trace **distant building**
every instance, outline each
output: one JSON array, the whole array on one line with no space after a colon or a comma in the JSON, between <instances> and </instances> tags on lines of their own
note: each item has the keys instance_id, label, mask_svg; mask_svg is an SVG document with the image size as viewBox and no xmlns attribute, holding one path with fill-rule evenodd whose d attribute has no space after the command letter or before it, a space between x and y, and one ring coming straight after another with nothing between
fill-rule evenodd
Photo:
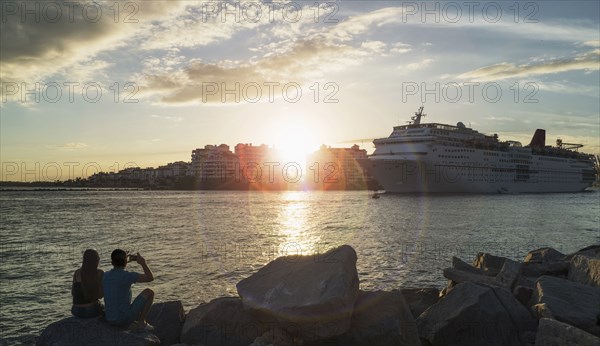
<instances>
[{"instance_id":1,"label":"distant building","mask_svg":"<svg viewBox=\"0 0 600 346\"><path fill-rule=\"evenodd\" d=\"M307 159L307 186L314 188L328 190L362 189L366 188L367 178L365 171L358 161L362 159L367 159L367 153L365 149L360 149L358 145L354 145L349 148L334 148L322 145L319 150L311 154Z\"/></svg>"},{"instance_id":2,"label":"distant building","mask_svg":"<svg viewBox=\"0 0 600 346\"><path fill-rule=\"evenodd\" d=\"M239 177L245 181L252 184L260 184L261 188L270 189L277 189L282 179L281 174L281 164L278 160L276 152L274 149L264 144L257 146L250 144L240 143L235 146L235 153L239 160Z\"/></svg>"},{"instance_id":3,"label":"distant building","mask_svg":"<svg viewBox=\"0 0 600 346\"><path fill-rule=\"evenodd\" d=\"M191 164L193 175L203 180L213 180L220 179L224 181L234 179L237 173L237 168L239 165L239 161L237 156L231 152L229 146L225 144L219 145L207 145L203 148L193 150L191 157Z\"/></svg>"},{"instance_id":4,"label":"distant building","mask_svg":"<svg viewBox=\"0 0 600 346\"><path fill-rule=\"evenodd\" d=\"M162 178L180 178L189 176L193 176L192 164L187 162L181 161L176 161L178 162L169 163L163 166L159 166L155 171L155 177L159 179Z\"/></svg>"}]
</instances>

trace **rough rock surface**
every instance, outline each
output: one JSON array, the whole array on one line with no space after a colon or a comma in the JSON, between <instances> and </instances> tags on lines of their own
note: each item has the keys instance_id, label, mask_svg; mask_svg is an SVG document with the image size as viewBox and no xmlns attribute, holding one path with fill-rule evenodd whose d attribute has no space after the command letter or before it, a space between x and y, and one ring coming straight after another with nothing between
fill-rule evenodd
<instances>
[{"instance_id":1,"label":"rough rock surface","mask_svg":"<svg viewBox=\"0 0 600 346\"><path fill-rule=\"evenodd\" d=\"M160 340L162 345L166 345L168 346L179 343L180 339L180 332L185 316L183 306L181 301L168 301L170 302L165 302L153 304L148 314L147 321L156 328L153 332Z\"/></svg>"},{"instance_id":2,"label":"rough rock surface","mask_svg":"<svg viewBox=\"0 0 600 346\"><path fill-rule=\"evenodd\" d=\"M519 302L514 299L508 290L498 287L488 287L469 282L456 285L445 297L421 314L417 320L420 337L435 345L523 345L533 342L531 328L534 328L535 322L529 313Z\"/></svg>"},{"instance_id":3,"label":"rough rock surface","mask_svg":"<svg viewBox=\"0 0 600 346\"><path fill-rule=\"evenodd\" d=\"M412 314L415 319L428 308L439 300L440 292L437 288L402 288L401 292L405 300L409 306L410 310Z\"/></svg>"},{"instance_id":4,"label":"rough rock surface","mask_svg":"<svg viewBox=\"0 0 600 346\"><path fill-rule=\"evenodd\" d=\"M237 297L224 297L215 299L208 303L199 306L191 310L186 317L184 324L181 330L181 342L187 344L193 344L217 346L221 345L234 346L249 345L259 336L265 332L268 326L253 320L244 310L241 299Z\"/></svg>"},{"instance_id":5,"label":"rough rock surface","mask_svg":"<svg viewBox=\"0 0 600 346\"><path fill-rule=\"evenodd\" d=\"M548 262L562 261L565 257L565 255L558 251L552 248L548 247L537 249L529 252L525 257L524 262L535 262L539 263Z\"/></svg>"},{"instance_id":6,"label":"rough rock surface","mask_svg":"<svg viewBox=\"0 0 600 346\"><path fill-rule=\"evenodd\" d=\"M396 346L420 345L419 336L416 323L410 311L409 307L400 291L395 290L390 292L381 291L369 292L362 292L356 302L352 318L350 330L338 338L338 345L385 345Z\"/></svg>"},{"instance_id":7,"label":"rough rock surface","mask_svg":"<svg viewBox=\"0 0 600 346\"><path fill-rule=\"evenodd\" d=\"M485 275L492 276L496 276L500 271L506 260L510 260L504 257L497 256L486 253L481 253L480 251L477 255L472 265L477 268L482 270Z\"/></svg>"},{"instance_id":8,"label":"rough rock surface","mask_svg":"<svg viewBox=\"0 0 600 346\"><path fill-rule=\"evenodd\" d=\"M600 245L592 245L581 249L574 253L567 256L566 255L566 260L570 260L573 257L577 255L581 255L593 258L600 258Z\"/></svg>"},{"instance_id":9,"label":"rough rock surface","mask_svg":"<svg viewBox=\"0 0 600 346\"><path fill-rule=\"evenodd\" d=\"M267 331L262 335L254 340L254 342L249 346L301 346L303 340L295 339L291 336L285 331L279 328L275 327Z\"/></svg>"},{"instance_id":10,"label":"rough rock surface","mask_svg":"<svg viewBox=\"0 0 600 346\"><path fill-rule=\"evenodd\" d=\"M585 285L565 279L548 276L542 276L537 282L532 298L532 310L539 318L546 317L555 319L572 325L585 330L595 330L600 314L600 288Z\"/></svg>"},{"instance_id":11,"label":"rough rock surface","mask_svg":"<svg viewBox=\"0 0 600 346\"><path fill-rule=\"evenodd\" d=\"M456 283L470 282L487 285L497 286L499 285L495 277L487 276L461 270L453 268L446 268L443 272L443 276L448 279ZM448 289L445 294L447 294L452 290Z\"/></svg>"},{"instance_id":12,"label":"rough rock surface","mask_svg":"<svg viewBox=\"0 0 600 346\"><path fill-rule=\"evenodd\" d=\"M470 265L459 258L454 256L452 258L452 267L455 269L470 273L479 275L484 274L483 270L482 270L471 265Z\"/></svg>"},{"instance_id":13,"label":"rough rock surface","mask_svg":"<svg viewBox=\"0 0 600 346\"><path fill-rule=\"evenodd\" d=\"M143 331L129 331L123 328L119 328L111 326L102 318L84 318L70 317L51 324L45 329L36 341L36 345L40 346L45 345L127 345L135 346L154 345L160 345L160 341L157 336Z\"/></svg>"},{"instance_id":14,"label":"rough rock surface","mask_svg":"<svg viewBox=\"0 0 600 346\"><path fill-rule=\"evenodd\" d=\"M569 261L565 255L552 248L547 247L534 250L529 252L524 260L522 271L524 275L532 277L538 277L544 275L564 275L566 276L569 265Z\"/></svg>"},{"instance_id":15,"label":"rough rock surface","mask_svg":"<svg viewBox=\"0 0 600 346\"><path fill-rule=\"evenodd\" d=\"M575 255L570 262L568 273L568 279L577 282L584 284L593 286L600 287L600 258L593 258L581 255Z\"/></svg>"},{"instance_id":16,"label":"rough rock surface","mask_svg":"<svg viewBox=\"0 0 600 346\"><path fill-rule=\"evenodd\" d=\"M237 284L237 289L246 309L263 322L274 322L293 336L300 336L304 341L316 340L343 334L349 329L353 306L358 296L359 281L356 266L357 256L353 248L346 245L331 250L325 253L311 256L287 256L278 258L262 268L256 273Z\"/></svg>"},{"instance_id":17,"label":"rough rock surface","mask_svg":"<svg viewBox=\"0 0 600 346\"><path fill-rule=\"evenodd\" d=\"M522 264L514 261L507 260L502 267L498 274L495 278L499 285L508 289L512 289L520 275L522 267Z\"/></svg>"},{"instance_id":18,"label":"rough rock surface","mask_svg":"<svg viewBox=\"0 0 600 346\"><path fill-rule=\"evenodd\" d=\"M537 332L535 346L600 346L600 338L586 332L570 325L548 318L541 318Z\"/></svg>"}]
</instances>

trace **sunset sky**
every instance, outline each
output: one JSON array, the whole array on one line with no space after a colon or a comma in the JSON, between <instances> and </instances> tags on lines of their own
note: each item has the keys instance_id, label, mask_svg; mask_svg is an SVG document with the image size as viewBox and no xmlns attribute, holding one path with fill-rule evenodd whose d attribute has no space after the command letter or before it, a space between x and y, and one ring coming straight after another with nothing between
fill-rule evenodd
<instances>
[{"instance_id":1,"label":"sunset sky","mask_svg":"<svg viewBox=\"0 0 600 346\"><path fill-rule=\"evenodd\" d=\"M600 1L477 2L475 6L462 2L410 2L342 1L333 3L297 2L209 2L177 1L81 2L70 8L59 2L2 2L0 69L2 86L1 141L2 180L20 180L21 174L7 175L6 167L15 165L33 170L36 162L42 167L53 161L64 168L62 178L68 178L68 166L79 162L74 174L80 176L82 166L94 161L106 172L131 162L143 167L190 159L191 150L209 144L264 143L299 153L317 149L319 145L349 146L355 143L372 152L372 138L387 137L393 126L407 122L420 105L425 105L426 122L464 123L483 133L498 133L501 139L528 142L536 128L546 128L548 145L560 137L564 141L584 144L583 152L600 153ZM224 84L231 92L222 94ZM22 95L23 86L30 90Z\"/></svg>"}]
</instances>

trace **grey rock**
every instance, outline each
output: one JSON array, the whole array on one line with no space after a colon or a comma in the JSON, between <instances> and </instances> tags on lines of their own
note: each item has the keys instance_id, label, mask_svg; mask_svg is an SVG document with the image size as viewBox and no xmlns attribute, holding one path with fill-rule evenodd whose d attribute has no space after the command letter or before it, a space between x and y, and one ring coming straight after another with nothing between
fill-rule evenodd
<instances>
[{"instance_id":1,"label":"grey rock","mask_svg":"<svg viewBox=\"0 0 600 346\"><path fill-rule=\"evenodd\" d=\"M499 284L496 280L496 278L484 275L476 274L452 268L446 268L443 272L443 276L448 279L456 283L471 282L480 284L498 286ZM444 293L448 294L448 290Z\"/></svg>"},{"instance_id":2,"label":"grey rock","mask_svg":"<svg viewBox=\"0 0 600 346\"><path fill-rule=\"evenodd\" d=\"M577 255L582 255L587 257L596 258L600 258L600 245L592 245L587 247L586 247L577 251L577 252L570 254L566 256L566 260L570 260L573 257Z\"/></svg>"},{"instance_id":3,"label":"grey rock","mask_svg":"<svg viewBox=\"0 0 600 346\"><path fill-rule=\"evenodd\" d=\"M499 273L495 277L498 284L512 291L512 289L519 276L521 272L522 264L514 261L507 260L504 264Z\"/></svg>"},{"instance_id":4,"label":"grey rock","mask_svg":"<svg viewBox=\"0 0 600 346\"><path fill-rule=\"evenodd\" d=\"M340 345L361 345L420 346L419 336L415 320L401 292L397 290L389 292L380 291L370 292L362 292L356 302L352 318L350 330L338 338Z\"/></svg>"},{"instance_id":5,"label":"grey rock","mask_svg":"<svg viewBox=\"0 0 600 346\"><path fill-rule=\"evenodd\" d=\"M532 298L532 310L538 318L552 318L591 332L597 330L598 316L600 316L600 288L585 285L565 279L548 276L542 276L537 282Z\"/></svg>"},{"instance_id":6,"label":"grey rock","mask_svg":"<svg viewBox=\"0 0 600 346\"><path fill-rule=\"evenodd\" d=\"M453 268L461 271L479 275L481 275L485 273L480 269L468 264L459 258L454 256L452 258L452 266Z\"/></svg>"},{"instance_id":7,"label":"grey rock","mask_svg":"<svg viewBox=\"0 0 600 346\"><path fill-rule=\"evenodd\" d=\"M442 289L439 293L439 297L440 299L444 297L455 287L457 283L451 280L448 280L448 282L447 286Z\"/></svg>"},{"instance_id":8,"label":"grey rock","mask_svg":"<svg viewBox=\"0 0 600 346\"><path fill-rule=\"evenodd\" d=\"M533 277L539 277L543 275L566 276L568 272L569 265L569 261L563 260L557 260L559 261L539 262L527 262L523 263L522 270L522 274L526 276Z\"/></svg>"},{"instance_id":9,"label":"grey rock","mask_svg":"<svg viewBox=\"0 0 600 346\"><path fill-rule=\"evenodd\" d=\"M564 260L566 256L560 252L552 248L548 247L537 249L529 252L525 257L524 262L535 262L539 263L560 261Z\"/></svg>"},{"instance_id":10,"label":"grey rock","mask_svg":"<svg viewBox=\"0 0 600 346\"><path fill-rule=\"evenodd\" d=\"M316 340L341 335L349 329L353 306L358 296L359 281L356 266L356 253L352 247L346 245L331 250L325 253L311 256L287 256L278 258L262 268L256 273L237 284L237 289L245 308L261 321L275 323L294 336L300 335L301 339L307 341Z\"/></svg>"},{"instance_id":11,"label":"grey rock","mask_svg":"<svg viewBox=\"0 0 600 346\"><path fill-rule=\"evenodd\" d=\"M235 346L249 345L269 328L269 326L255 321L244 309L241 299L237 297L225 297L212 300L208 303L202 304L191 310L187 315L181 331L181 343L218 346L220 345Z\"/></svg>"},{"instance_id":12,"label":"grey rock","mask_svg":"<svg viewBox=\"0 0 600 346\"><path fill-rule=\"evenodd\" d=\"M594 258L581 255L576 255L571 259L568 272L568 279L580 283L597 287L600 287L600 258Z\"/></svg>"},{"instance_id":13,"label":"grey rock","mask_svg":"<svg viewBox=\"0 0 600 346\"><path fill-rule=\"evenodd\" d=\"M64 345L130 345L135 346L160 345L160 341L157 336L144 331L131 331L121 328L111 326L102 318L85 318L69 317L51 324L46 327L36 341L36 345L41 346L51 345L55 346Z\"/></svg>"},{"instance_id":14,"label":"grey rock","mask_svg":"<svg viewBox=\"0 0 600 346\"><path fill-rule=\"evenodd\" d=\"M513 290L513 295L522 305L527 306L529 303L533 294L533 288L524 286L521 286L517 285Z\"/></svg>"},{"instance_id":15,"label":"grey rock","mask_svg":"<svg viewBox=\"0 0 600 346\"><path fill-rule=\"evenodd\" d=\"M526 335L534 328L535 322L525 308L513 298L511 293L507 290L499 287L482 286L471 282L466 282L457 285L448 295L429 308L416 319L421 338L434 345L524 345L533 341Z\"/></svg>"},{"instance_id":16,"label":"grey rock","mask_svg":"<svg viewBox=\"0 0 600 346\"><path fill-rule=\"evenodd\" d=\"M149 312L147 319L148 323L154 326L155 330L153 332L160 340L162 345L171 345L179 343L180 339L180 333L185 317L184 309L181 301L168 301L170 302L165 302L153 304Z\"/></svg>"},{"instance_id":17,"label":"grey rock","mask_svg":"<svg viewBox=\"0 0 600 346\"><path fill-rule=\"evenodd\" d=\"M534 289L538 278L536 277L531 277L523 275L520 275L517 279L515 286L521 286L529 288Z\"/></svg>"},{"instance_id":18,"label":"grey rock","mask_svg":"<svg viewBox=\"0 0 600 346\"><path fill-rule=\"evenodd\" d=\"M481 253L480 251L477 255L473 263L473 266L483 271L484 274L490 276L496 276L500 271L505 261L510 259L503 257L493 255L486 253Z\"/></svg>"},{"instance_id":19,"label":"grey rock","mask_svg":"<svg viewBox=\"0 0 600 346\"><path fill-rule=\"evenodd\" d=\"M553 319L545 318L540 319L540 320L537 332L535 346L563 346L567 345L572 346L600 346L600 338L586 332L570 325Z\"/></svg>"},{"instance_id":20,"label":"grey rock","mask_svg":"<svg viewBox=\"0 0 600 346\"><path fill-rule=\"evenodd\" d=\"M412 314L415 319L430 306L434 304L439 300L440 292L437 288L402 288L400 291L408 305Z\"/></svg>"},{"instance_id":21,"label":"grey rock","mask_svg":"<svg viewBox=\"0 0 600 346\"><path fill-rule=\"evenodd\" d=\"M298 339L295 339L284 330L280 328L275 327L267 331L262 335L254 340L254 342L249 346L298 346L302 345L302 340Z\"/></svg>"}]
</instances>

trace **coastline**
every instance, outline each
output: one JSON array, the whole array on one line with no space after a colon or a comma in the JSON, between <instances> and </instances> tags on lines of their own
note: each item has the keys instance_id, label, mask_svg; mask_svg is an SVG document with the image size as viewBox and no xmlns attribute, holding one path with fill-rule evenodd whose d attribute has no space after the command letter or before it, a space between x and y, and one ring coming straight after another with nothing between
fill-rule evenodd
<instances>
[{"instance_id":1,"label":"coastline","mask_svg":"<svg viewBox=\"0 0 600 346\"><path fill-rule=\"evenodd\" d=\"M73 342L85 343L93 335L95 342L109 341L113 344L160 345L184 344L223 345L435 345L562 345L576 342L580 345L600 344L600 245L590 246L570 254L563 254L551 248L532 249L520 262L486 253L479 253L471 265L454 256L451 267L445 269L442 275L450 281L442 291L432 287L400 288L389 291L360 291L356 267L357 257L353 247L345 245L320 254L309 256L286 256L277 258L237 284L238 297L221 297L193 308L185 314L181 302L177 301L155 304L150 321L157 327L154 335L114 329L97 319L68 318L49 325L37 340L37 345L49 345Z\"/></svg>"}]
</instances>

